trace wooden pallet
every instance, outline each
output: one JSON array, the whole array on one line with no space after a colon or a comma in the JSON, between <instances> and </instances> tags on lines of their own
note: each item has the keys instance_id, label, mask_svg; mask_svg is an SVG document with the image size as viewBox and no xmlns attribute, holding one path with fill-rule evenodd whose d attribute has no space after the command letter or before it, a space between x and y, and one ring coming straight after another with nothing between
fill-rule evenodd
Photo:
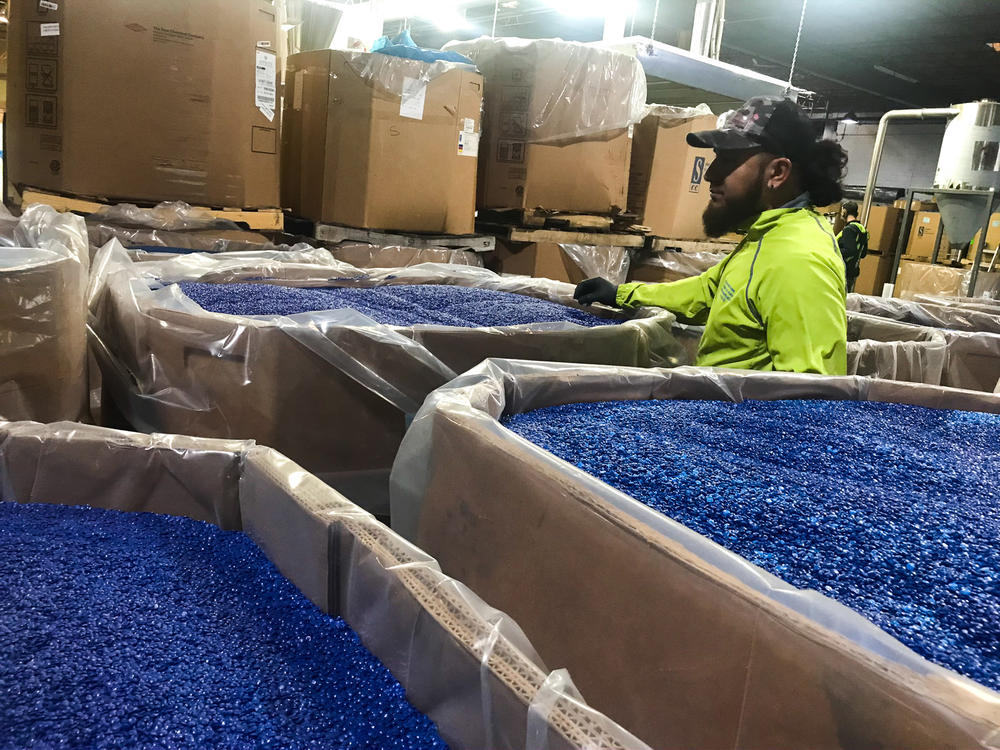
<instances>
[{"instance_id":1,"label":"wooden pallet","mask_svg":"<svg viewBox=\"0 0 1000 750\"><path fill-rule=\"evenodd\" d=\"M651 250L656 253L677 251L688 253L703 252L726 253L732 252L736 248L738 243L734 241L722 240L680 240L664 238L653 238L651 244Z\"/></svg>"},{"instance_id":2,"label":"wooden pallet","mask_svg":"<svg viewBox=\"0 0 1000 750\"><path fill-rule=\"evenodd\" d=\"M576 231L568 231L548 229L539 229L508 227L494 227L489 230L500 239L512 242L535 243L573 244L606 247L619 247L642 248L646 243L646 236L642 234ZM484 232L487 227L483 226Z\"/></svg>"},{"instance_id":3,"label":"wooden pallet","mask_svg":"<svg viewBox=\"0 0 1000 750\"><path fill-rule=\"evenodd\" d=\"M222 219L247 226L249 229L258 231L273 230L281 231L284 227L284 215L280 209L213 209L198 207L192 207L210 212L215 218ZM25 206L35 203L48 205L61 212L69 211L86 214L92 214L111 204L80 198L63 196L25 188L22 194L21 206Z\"/></svg>"},{"instance_id":4,"label":"wooden pallet","mask_svg":"<svg viewBox=\"0 0 1000 750\"><path fill-rule=\"evenodd\" d=\"M488 252L494 250L496 243L496 238L488 234L454 235L396 232L357 228L341 225L316 223L313 232L315 239L326 242L335 243L348 241L363 242L383 247L392 246L401 246L419 249L438 248L462 249L477 252Z\"/></svg>"},{"instance_id":5,"label":"wooden pallet","mask_svg":"<svg viewBox=\"0 0 1000 750\"><path fill-rule=\"evenodd\" d=\"M605 214L573 213L536 208L535 209L491 210L482 210L478 212L477 224L495 227L507 227L529 229L542 229L602 233L628 233L641 234L648 233L648 228L637 225L637 218L635 214L624 213L616 210Z\"/></svg>"}]
</instances>

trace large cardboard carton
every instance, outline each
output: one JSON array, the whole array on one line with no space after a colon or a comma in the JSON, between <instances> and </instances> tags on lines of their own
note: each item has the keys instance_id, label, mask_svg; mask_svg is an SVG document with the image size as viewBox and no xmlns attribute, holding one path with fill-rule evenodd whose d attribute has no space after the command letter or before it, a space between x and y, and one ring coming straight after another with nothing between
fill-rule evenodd
<instances>
[{"instance_id":1,"label":"large cardboard carton","mask_svg":"<svg viewBox=\"0 0 1000 750\"><path fill-rule=\"evenodd\" d=\"M282 203L299 215L313 220L375 229L466 234L474 230L476 174L483 78L468 66L433 64L385 55L319 50L291 55L287 64L283 138Z\"/></svg>"},{"instance_id":2,"label":"large cardboard carton","mask_svg":"<svg viewBox=\"0 0 1000 750\"><path fill-rule=\"evenodd\" d=\"M614 283L624 283L627 277L630 261L628 250L622 247L565 245L549 242L514 242L497 240L496 255L501 273L529 276L577 284L587 278L598 276L606 278Z\"/></svg>"},{"instance_id":3,"label":"large cardboard carton","mask_svg":"<svg viewBox=\"0 0 1000 750\"><path fill-rule=\"evenodd\" d=\"M891 273L895 254L889 253L870 253L861 260L859 274L856 281L854 291L859 294L872 295L877 296L881 295L884 284L888 283Z\"/></svg>"},{"instance_id":4,"label":"large cardboard carton","mask_svg":"<svg viewBox=\"0 0 1000 750\"><path fill-rule=\"evenodd\" d=\"M906 248L906 255L916 258L932 258L934 247L941 221L941 216L939 212L919 211L914 217ZM939 248L944 250L942 257L947 254L948 242L946 234L942 234Z\"/></svg>"},{"instance_id":5,"label":"large cardboard carton","mask_svg":"<svg viewBox=\"0 0 1000 750\"><path fill-rule=\"evenodd\" d=\"M901 261L894 291L896 297L908 298L918 294L927 294L943 296L962 296L967 294L970 271L964 268L954 268L939 264L932 265L928 263L907 261ZM1000 272L987 272L981 270L977 277L975 294L979 296L996 295L1000 286Z\"/></svg>"},{"instance_id":6,"label":"large cardboard carton","mask_svg":"<svg viewBox=\"0 0 1000 750\"><path fill-rule=\"evenodd\" d=\"M990 250L997 250L1000 246L1000 213L994 213L991 216L989 225L987 229L985 249ZM969 256L971 258L975 251L981 234L981 230L976 233L971 245L972 249Z\"/></svg>"},{"instance_id":7,"label":"large cardboard carton","mask_svg":"<svg viewBox=\"0 0 1000 750\"><path fill-rule=\"evenodd\" d=\"M630 126L638 120L645 101L645 78L636 59L615 51L556 40L483 39L449 44L448 48L474 58L486 80L485 118L479 176L478 208L499 210L544 207L552 210L601 213L626 206L632 136Z\"/></svg>"},{"instance_id":8,"label":"large cardboard carton","mask_svg":"<svg viewBox=\"0 0 1000 750\"><path fill-rule=\"evenodd\" d=\"M639 223L651 228L654 235L676 239L705 239L701 216L708 202L708 186L704 178L705 171L712 158L712 151L693 148L686 143L687 133L715 128L716 118L713 114L687 119L670 118L651 113L635 128L629 180L628 209L639 214Z\"/></svg>"},{"instance_id":9,"label":"large cardboard carton","mask_svg":"<svg viewBox=\"0 0 1000 750\"><path fill-rule=\"evenodd\" d=\"M94 0L52 3L17 0L10 4L6 173L11 184L116 201L179 200L212 207L276 207L278 203L278 155L276 10L268 0Z\"/></svg>"},{"instance_id":10,"label":"large cardboard carton","mask_svg":"<svg viewBox=\"0 0 1000 750\"><path fill-rule=\"evenodd\" d=\"M872 206L866 226L869 232L869 249L879 251L885 254L895 253L902 221L903 210L892 206Z\"/></svg>"}]
</instances>

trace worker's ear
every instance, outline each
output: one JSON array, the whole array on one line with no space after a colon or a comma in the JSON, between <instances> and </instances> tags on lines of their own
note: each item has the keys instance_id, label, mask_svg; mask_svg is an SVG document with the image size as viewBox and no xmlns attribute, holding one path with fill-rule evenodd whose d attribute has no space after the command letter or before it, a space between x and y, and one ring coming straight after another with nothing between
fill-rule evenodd
<instances>
[{"instance_id":1,"label":"worker's ear","mask_svg":"<svg viewBox=\"0 0 1000 750\"><path fill-rule=\"evenodd\" d=\"M791 179L793 170L792 162L787 157L776 157L770 161L765 170L765 184L769 189L774 190L781 188Z\"/></svg>"}]
</instances>

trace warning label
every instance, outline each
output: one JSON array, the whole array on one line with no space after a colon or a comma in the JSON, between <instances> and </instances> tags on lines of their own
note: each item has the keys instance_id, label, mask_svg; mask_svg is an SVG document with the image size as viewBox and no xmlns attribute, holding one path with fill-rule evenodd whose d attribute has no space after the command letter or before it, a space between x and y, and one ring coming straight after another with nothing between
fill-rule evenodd
<instances>
[{"instance_id":1,"label":"warning label","mask_svg":"<svg viewBox=\"0 0 1000 750\"><path fill-rule=\"evenodd\" d=\"M505 140L498 140L497 161L507 163L524 163L524 151L525 143L521 141Z\"/></svg>"},{"instance_id":2,"label":"warning label","mask_svg":"<svg viewBox=\"0 0 1000 750\"><path fill-rule=\"evenodd\" d=\"M49 93L54 93L58 90L57 69L58 64L56 60L42 59L34 59L28 58L26 69L26 88L30 91Z\"/></svg>"},{"instance_id":3,"label":"warning label","mask_svg":"<svg viewBox=\"0 0 1000 750\"><path fill-rule=\"evenodd\" d=\"M34 94L27 94L26 99L25 126L32 127L55 128L59 125L57 119L57 106L58 102L57 97Z\"/></svg>"}]
</instances>

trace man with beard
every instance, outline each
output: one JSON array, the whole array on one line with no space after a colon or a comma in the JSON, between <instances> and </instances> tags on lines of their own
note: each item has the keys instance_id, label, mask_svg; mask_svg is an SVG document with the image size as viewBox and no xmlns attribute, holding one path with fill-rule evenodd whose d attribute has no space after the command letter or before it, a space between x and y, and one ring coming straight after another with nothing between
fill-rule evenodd
<instances>
[{"instance_id":1,"label":"man with beard","mask_svg":"<svg viewBox=\"0 0 1000 750\"><path fill-rule=\"evenodd\" d=\"M792 100L770 97L755 97L727 116L720 129L688 134L688 143L697 148L714 148L716 157L705 176L710 186L710 202L702 217L706 234L713 238L732 231L745 232L744 238L726 259L700 276L663 284L629 283L616 286L602 278L588 279L577 286L574 296L582 305L597 302L616 307L658 306L674 312L681 321L706 326L698 350L697 365L846 375L845 267L830 225L811 208L816 205L827 205L841 199L840 181L846 165L846 155L837 142L816 140L809 118Z\"/></svg>"}]
</instances>

